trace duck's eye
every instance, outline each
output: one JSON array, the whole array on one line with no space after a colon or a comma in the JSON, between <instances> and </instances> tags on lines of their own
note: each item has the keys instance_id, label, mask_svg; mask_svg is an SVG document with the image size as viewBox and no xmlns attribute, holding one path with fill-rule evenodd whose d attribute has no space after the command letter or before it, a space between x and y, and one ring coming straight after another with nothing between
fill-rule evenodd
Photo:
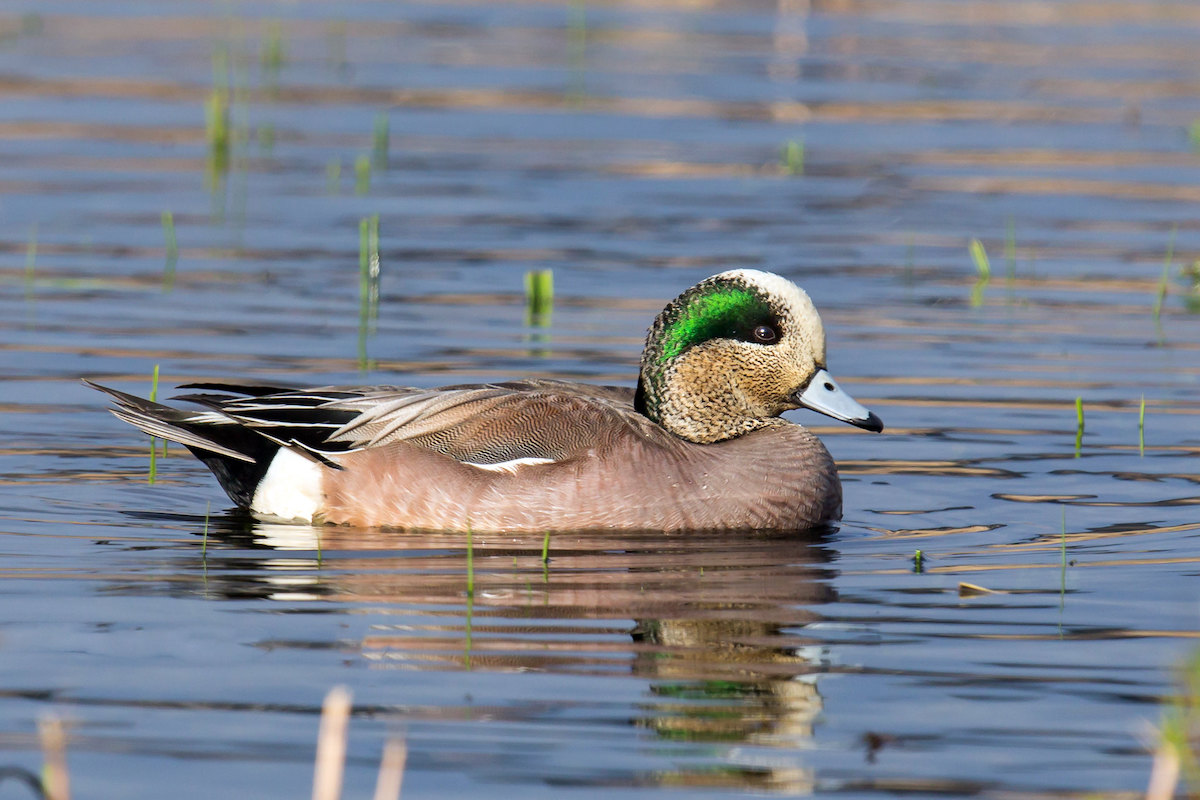
<instances>
[{"instance_id":1,"label":"duck's eye","mask_svg":"<svg viewBox=\"0 0 1200 800\"><path fill-rule=\"evenodd\" d=\"M768 325L759 325L753 330L752 335L754 341L765 344L775 342L778 338L778 333L776 329Z\"/></svg>"}]
</instances>

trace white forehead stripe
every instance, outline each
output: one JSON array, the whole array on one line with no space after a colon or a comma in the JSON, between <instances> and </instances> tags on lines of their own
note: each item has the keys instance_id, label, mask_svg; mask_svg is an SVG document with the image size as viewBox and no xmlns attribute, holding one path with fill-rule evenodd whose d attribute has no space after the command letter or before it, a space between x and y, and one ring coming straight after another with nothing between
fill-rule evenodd
<instances>
[{"instance_id":1,"label":"white forehead stripe","mask_svg":"<svg viewBox=\"0 0 1200 800\"><path fill-rule=\"evenodd\" d=\"M714 277L729 278L757 288L766 296L772 299L785 317L785 338L804 343L804 348L812 353L819 362L824 362L826 345L824 330L819 314L809 296L791 281L777 274L751 269L738 269L724 272Z\"/></svg>"},{"instance_id":2,"label":"white forehead stripe","mask_svg":"<svg viewBox=\"0 0 1200 800\"><path fill-rule=\"evenodd\" d=\"M806 292L791 281L777 274L751 269L737 269L723 272L713 277L737 279L747 284L758 287L767 295L779 299L784 307L802 314L807 310L816 315L815 307Z\"/></svg>"}]
</instances>

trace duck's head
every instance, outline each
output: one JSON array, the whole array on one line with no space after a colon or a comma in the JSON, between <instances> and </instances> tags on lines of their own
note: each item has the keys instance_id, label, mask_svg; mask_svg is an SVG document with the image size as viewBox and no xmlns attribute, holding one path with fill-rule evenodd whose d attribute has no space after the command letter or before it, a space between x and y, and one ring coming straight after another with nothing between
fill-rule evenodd
<instances>
[{"instance_id":1,"label":"duck's head","mask_svg":"<svg viewBox=\"0 0 1200 800\"><path fill-rule=\"evenodd\" d=\"M636 402L639 410L681 438L700 443L720 442L775 423L782 412L803 406L874 432L884 429L881 420L840 389L826 370L826 347L822 321L807 294L787 279L762 271L743 269L724 272L704 280L675 299L660 313L649 330L643 355Z\"/></svg>"}]
</instances>

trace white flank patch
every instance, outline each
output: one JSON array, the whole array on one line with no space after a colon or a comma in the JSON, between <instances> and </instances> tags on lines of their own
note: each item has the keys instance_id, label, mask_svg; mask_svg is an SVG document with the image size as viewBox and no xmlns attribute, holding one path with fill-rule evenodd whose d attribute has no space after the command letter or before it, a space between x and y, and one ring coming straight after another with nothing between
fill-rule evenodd
<instances>
[{"instance_id":1,"label":"white flank patch","mask_svg":"<svg viewBox=\"0 0 1200 800\"><path fill-rule=\"evenodd\" d=\"M521 467L526 466L553 463L554 459L531 457L525 457L497 463L487 464L471 462L463 462L464 464L488 471L516 473Z\"/></svg>"},{"instance_id":2,"label":"white flank patch","mask_svg":"<svg viewBox=\"0 0 1200 800\"><path fill-rule=\"evenodd\" d=\"M284 446L277 452L256 491L251 506L253 512L269 515L282 519L311 521L323 500L321 484L321 466Z\"/></svg>"}]
</instances>

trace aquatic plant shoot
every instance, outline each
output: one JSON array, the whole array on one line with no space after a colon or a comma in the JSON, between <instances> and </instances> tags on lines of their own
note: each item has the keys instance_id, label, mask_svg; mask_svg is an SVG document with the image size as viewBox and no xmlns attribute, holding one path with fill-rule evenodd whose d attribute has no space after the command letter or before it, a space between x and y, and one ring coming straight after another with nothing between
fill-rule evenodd
<instances>
[{"instance_id":1,"label":"aquatic plant shoot","mask_svg":"<svg viewBox=\"0 0 1200 800\"><path fill-rule=\"evenodd\" d=\"M785 174L796 176L802 175L804 171L805 149L803 140L793 139L786 142L783 148L781 156L781 165Z\"/></svg>"},{"instance_id":2,"label":"aquatic plant shoot","mask_svg":"<svg viewBox=\"0 0 1200 800\"><path fill-rule=\"evenodd\" d=\"M983 244L979 239L971 239L969 245L969 253L977 271L978 276L972 290L970 303L973 308L982 305L984 291L990 282L991 276L991 271L989 259Z\"/></svg>"},{"instance_id":3,"label":"aquatic plant shoot","mask_svg":"<svg viewBox=\"0 0 1200 800\"><path fill-rule=\"evenodd\" d=\"M173 288L175 277L175 271L178 258L178 250L173 215L171 211L163 211L161 219L165 243L165 257L163 277L163 288L168 291Z\"/></svg>"},{"instance_id":4,"label":"aquatic plant shoot","mask_svg":"<svg viewBox=\"0 0 1200 800\"><path fill-rule=\"evenodd\" d=\"M369 192L371 177L371 161L368 155L361 155L356 158L354 165L355 179L355 192L359 195L365 195Z\"/></svg>"},{"instance_id":5,"label":"aquatic plant shoot","mask_svg":"<svg viewBox=\"0 0 1200 800\"><path fill-rule=\"evenodd\" d=\"M1085 426L1083 405L1081 396L1077 396L1075 400L1075 407L1077 418L1077 425L1075 439L1075 448L1074 457L1079 458L1081 454L1081 444Z\"/></svg>"},{"instance_id":6,"label":"aquatic plant shoot","mask_svg":"<svg viewBox=\"0 0 1200 800\"><path fill-rule=\"evenodd\" d=\"M526 326L545 327L549 325L553 309L554 293L553 270L544 269L527 271L524 276L524 282L526 309Z\"/></svg>"},{"instance_id":7,"label":"aquatic plant shoot","mask_svg":"<svg viewBox=\"0 0 1200 800\"><path fill-rule=\"evenodd\" d=\"M1145 397L1143 393L1141 397L1139 407L1138 430L1139 456L1144 456L1145 443L1144 440L1145 418Z\"/></svg>"}]
</instances>

